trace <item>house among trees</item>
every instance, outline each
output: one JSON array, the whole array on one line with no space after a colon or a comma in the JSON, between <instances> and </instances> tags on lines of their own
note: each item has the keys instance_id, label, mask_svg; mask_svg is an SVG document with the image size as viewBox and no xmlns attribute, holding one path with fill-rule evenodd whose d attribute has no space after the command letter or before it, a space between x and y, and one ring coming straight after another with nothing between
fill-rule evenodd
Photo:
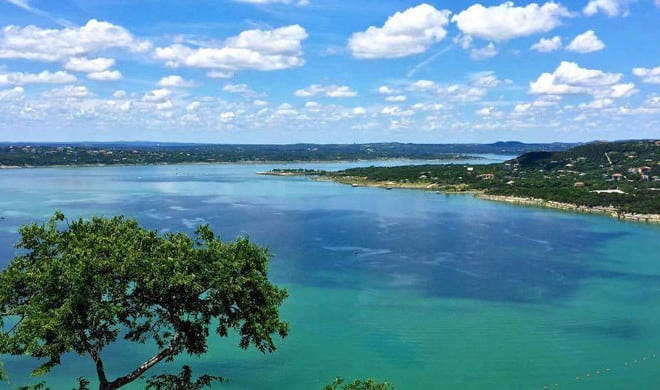
<instances>
[{"instance_id":1,"label":"house among trees","mask_svg":"<svg viewBox=\"0 0 660 390\"><path fill-rule=\"evenodd\" d=\"M612 180L619 181L623 179L623 175L618 173L616 173L612 175Z\"/></svg>"}]
</instances>

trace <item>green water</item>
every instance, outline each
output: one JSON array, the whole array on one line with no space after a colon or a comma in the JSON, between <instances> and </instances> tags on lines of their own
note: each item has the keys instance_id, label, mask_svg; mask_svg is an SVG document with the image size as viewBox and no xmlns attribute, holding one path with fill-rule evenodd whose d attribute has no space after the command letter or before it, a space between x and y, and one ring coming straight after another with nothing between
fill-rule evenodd
<instances>
[{"instance_id":1,"label":"green water","mask_svg":"<svg viewBox=\"0 0 660 390\"><path fill-rule=\"evenodd\" d=\"M70 215L113 214L124 213L155 229L191 231L195 224L207 222L226 239L246 233L276 253L270 271L275 282L288 288L290 296L282 308L282 317L291 323L290 337L279 341L277 352L267 355L238 349L236 340L212 338L209 353L200 358L183 357L158 369L176 369L186 362L197 372L207 372L228 377L231 381L216 388L235 389L318 389L338 375L348 378L372 377L393 382L400 389L555 389L656 389L660 383L660 247L660 226L620 222L606 217L581 215L481 201L467 196L447 196L417 191L389 191L315 182L302 178L273 178L252 174L270 167L229 165L28 170L2 172L0 238L3 265L15 252L8 246L17 239L16 226L44 218L57 207ZM152 346L117 345L104 353L110 377L125 373L155 352ZM95 377L90 359L67 356L62 365L45 378L53 389L71 389L77 376ZM15 383L35 383L25 373L36 364L26 358L6 358L5 363ZM139 381L126 388L142 389L145 381Z\"/></svg>"}]
</instances>

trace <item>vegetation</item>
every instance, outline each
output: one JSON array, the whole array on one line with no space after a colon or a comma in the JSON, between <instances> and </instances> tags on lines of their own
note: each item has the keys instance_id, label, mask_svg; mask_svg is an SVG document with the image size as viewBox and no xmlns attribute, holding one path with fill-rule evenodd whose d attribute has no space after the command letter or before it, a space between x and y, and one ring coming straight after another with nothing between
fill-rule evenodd
<instances>
[{"instance_id":1,"label":"vegetation","mask_svg":"<svg viewBox=\"0 0 660 390\"><path fill-rule=\"evenodd\" d=\"M142 227L134 220L121 217L66 221L63 213L57 212L47 223L27 225L20 229L21 238L17 247L21 252L0 275L0 354L33 356L43 362L34 374L44 374L60 363L62 355L71 352L89 356L94 363L101 389L116 389L134 381L161 361L170 361L180 354L202 355L208 350L207 339L212 326L217 336L226 338L231 330L240 337L239 346L244 349L252 345L262 352L275 351L274 335L286 337L289 325L279 319L279 307L288 294L270 283L267 277L268 251L243 238L224 243L206 226L199 226L193 238L180 232L162 235ZM140 344L154 343L160 351L128 373L123 373L112 380L104 365L103 350L120 339ZM160 375L148 382L153 389L178 389L182 383L200 387L220 378L207 375L193 381L188 368L179 375ZM88 381L80 378L80 388L87 388Z\"/></svg>"},{"instance_id":2,"label":"vegetation","mask_svg":"<svg viewBox=\"0 0 660 390\"><path fill-rule=\"evenodd\" d=\"M484 145L475 144L471 145L438 145L387 143L338 145L320 145L306 144L284 145L218 145L172 144L117 143L103 144L49 144L39 145L17 144L0 144L0 166L52 166L56 165L69 166L105 164L156 164L275 161L325 161L400 158L441 160L450 159L464 159L466 153L499 153L516 154L531 150L561 150L566 148L566 144L533 145L509 142Z\"/></svg>"},{"instance_id":3,"label":"vegetation","mask_svg":"<svg viewBox=\"0 0 660 390\"><path fill-rule=\"evenodd\" d=\"M344 379L340 378L336 378L332 383L325 386L323 390L394 390L395 388L393 385L387 382L378 383L375 379L371 379L363 380L358 379L351 383L345 383Z\"/></svg>"},{"instance_id":4,"label":"vegetation","mask_svg":"<svg viewBox=\"0 0 660 390\"><path fill-rule=\"evenodd\" d=\"M488 194L542 199L588 207L614 207L618 212L627 213L660 214L660 141L629 141L609 143L600 142L578 146L565 151L553 152L531 152L523 154L517 158L503 163L483 165L414 165L391 167L371 167L348 169L337 172L315 172L317 174L340 182L359 185L376 184L383 186L394 186L425 188L453 192L477 191ZM597 192L604 190L619 190L615 192ZM313 173L305 171L305 176Z\"/></svg>"}]
</instances>

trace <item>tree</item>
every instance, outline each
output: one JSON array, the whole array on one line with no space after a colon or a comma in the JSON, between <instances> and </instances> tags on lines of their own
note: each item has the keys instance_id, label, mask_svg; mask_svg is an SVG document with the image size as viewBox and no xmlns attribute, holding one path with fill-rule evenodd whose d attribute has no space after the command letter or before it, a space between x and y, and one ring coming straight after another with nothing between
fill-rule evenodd
<instances>
[{"instance_id":1,"label":"tree","mask_svg":"<svg viewBox=\"0 0 660 390\"><path fill-rule=\"evenodd\" d=\"M328 384L324 387L324 390L395 390L394 386L391 383L387 382L378 383L375 379L372 378L365 380L356 379L353 383L345 383L345 380L339 377L337 377L332 383Z\"/></svg>"},{"instance_id":2,"label":"tree","mask_svg":"<svg viewBox=\"0 0 660 390\"><path fill-rule=\"evenodd\" d=\"M180 233L160 234L142 227L134 220L123 217L82 219L69 222L61 212L57 212L46 224L25 225L20 229L21 239L16 246L21 252L0 275L0 354L28 355L45 361L33 374L44 374L59 363L63 354L70 352L88 356L94 361L101 390L117 389L135 380L160 361L171 361L179 354L202 355L208 350L207 339L212 327L218 337L226 337L233 329L240 337L240 347L245 349L252 345L263 353L276 350L273 336L287 337L288 324L279 319L279 307L287 296L286 291L271 284L267 277L268 251L241 237L231 242L221 242L207 225L198 227L193 237ZM155 343L160 351L131 371L110 380L103 363L103 348L120 339L137 343Z\"/></svg>"}]
</instances>

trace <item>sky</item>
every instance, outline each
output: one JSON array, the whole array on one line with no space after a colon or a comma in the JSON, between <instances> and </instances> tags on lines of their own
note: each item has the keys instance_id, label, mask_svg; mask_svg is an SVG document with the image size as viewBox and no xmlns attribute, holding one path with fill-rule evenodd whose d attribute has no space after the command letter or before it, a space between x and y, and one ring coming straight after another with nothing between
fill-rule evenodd
<instances>
[{"instance_id":1,"label":"sky","mask_svg":"<svg viewBox=\"0 0 660 390\"><path fill-rule=\"evenodd\" d=\"M577 0L558 2L351 0L0 0L0 141L17 142L131 141L136 140L213 143L365 143L369 142L484 143L510 139L526 142L572 142L660 137L660 0Z\"/></svg>"}]
</instances>

